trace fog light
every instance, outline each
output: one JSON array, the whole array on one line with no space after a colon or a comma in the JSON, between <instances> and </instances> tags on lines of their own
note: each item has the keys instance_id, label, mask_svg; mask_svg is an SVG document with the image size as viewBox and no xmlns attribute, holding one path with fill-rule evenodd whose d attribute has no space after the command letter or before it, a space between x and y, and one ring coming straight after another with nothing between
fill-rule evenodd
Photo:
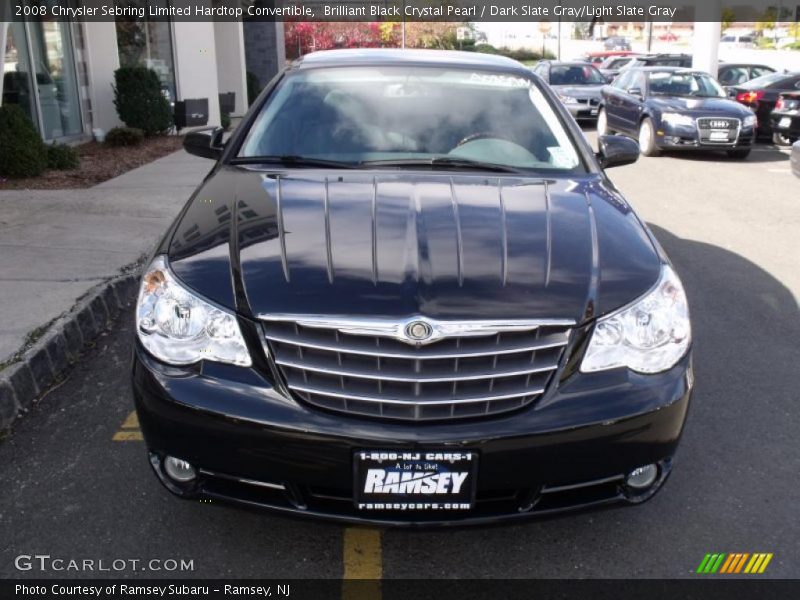
<instances>
[{"instance_id":1,"label":"fog light","mask_svg":"<svg viewBox=\"0 0 800 600\"><path fill-rule=\"evenodd\" d=\"M170 456L167 456L163 461L165 471L170 478L181 483L187 483L195 479L197 475L195 468L187 461Z\"/></svg>"},{"instance_id":2,"label":"fog light","mask_svg":"<svg viewBox=\"0 0 800 600\"><path fill-rule=\"evenodd\" d=\"M659 470L655 464L650 464L645 466L634 469L626 478L626 485L637 490L642 490L650 487L655 481Z\"/></svg>"}]
</instances>

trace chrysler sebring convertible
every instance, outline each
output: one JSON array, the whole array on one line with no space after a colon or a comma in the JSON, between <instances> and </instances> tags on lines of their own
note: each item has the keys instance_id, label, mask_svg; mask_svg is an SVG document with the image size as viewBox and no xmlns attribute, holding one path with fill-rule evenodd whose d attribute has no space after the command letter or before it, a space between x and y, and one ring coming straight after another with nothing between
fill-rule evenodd
<instances>
[{"instance_id":1,"label":"chrysler sebring convertible","mask_svg":"<svg viewBox=\"0 0 800 600\"><path fill-rule=\"evenodd\" d=\"M155 250L143 275L136 310L136 338L132 375L135 403L153 471L168 491L187 499L208 499L299 515L400 526L490 523L611 504L638 504L656 494L671 472L693 385L689 312L682 282L655 238L603 170L636 161L639 147L627 137L602 136L595 154L565 107L543 81L514 60L478 54L428 51L344 50L305 55L271 82L227 141L219 129L191 132L184 140L188 152L217 161Z\"/></svg>"},{"instance_id":2,"label":"chrysler sebring convertible","mask_svg":"<svg viewBox=\"0 0 800 600\"><path fill-rule=\"evenodd\" d=\"M603 88L601 106L599 110L597 130L601 136L616 131L637 138L642 152L645 156L656 156L663 150L679 151L694 150L708 151L715 150L725 151L730 158L743 159L749 155L755 138L757 117L750 109L727 98L724 89L709 75L699 71L666 67L649 67L628 69L610 85Z\"/></svg>"}]
</instances>

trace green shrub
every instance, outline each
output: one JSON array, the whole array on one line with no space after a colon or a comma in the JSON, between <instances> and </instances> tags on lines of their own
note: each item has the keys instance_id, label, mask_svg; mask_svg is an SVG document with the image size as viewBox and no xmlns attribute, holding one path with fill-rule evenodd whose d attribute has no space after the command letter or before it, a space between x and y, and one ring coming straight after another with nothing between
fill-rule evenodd
<instances>
[{"instance_id":1,"label":"green shrub","mask_svg":"<svg viewBox=\"0 0 800 600\"><path fill-rule=\"evenodd\" d=\"M110 130L107 134L105 140L106 144L113 147L136 146L142 143L144 139L144 133L141 129L128 127L117 127Z\"/></svg>"},{"instance_id":2,"label":"green shrub","mask_svg":"<svg viewBox=\"0 0 800 600\"><path fill-rule=\"evenodd\" d=\"M221 125L224 130L227 131L230 129L232 122L230 114L226 113L221 113Z\"/></svg>"},{"instance_id":3,"label":"green shrub","mask_svg":"<svg viewBox=\"0 0 800 600\"><path fill-rule=\"evenodd\" d=\"M115 70L114 103L120 118L128 127L140 129L148 136L164 133L171 128L173 120L169 103L162 93L160 81L155 71L144 67L125 67Z\"/></svg>"},{"instance_id":4,"label":"green shrub","mask_svg":"<svg viewBox=\"0 0 800 600\"><path fill-rule=\"evenodd\" d=\"M253 104L258 96L261 90L261 85L258 77L253 73L247 70L246 75L246 79L248 102L248 106Z\"/></svg>"},{"instance_id":5,"label":"green shrub","mask_svg":"<svg viewBox=\"0 0 800 600\"><path fill-rule=\"evenodd\" d=\"M79 168L80 164L77 152L70 146L58 143L47 146L47 166L49 169L62 170L73 170Z\"/></svg>"},{"instance_id":6,"label":"green shrub","mask_svg":"<svg viewBox=\"0 0 800 600\"><path fill-rule=\"evenodd\" d=\"M14 178L39 176L47 168L47 152L44 144L32 123L22 109L15 105L10 104L0 106L0 176Z\"/></svg>"}]
</instances>

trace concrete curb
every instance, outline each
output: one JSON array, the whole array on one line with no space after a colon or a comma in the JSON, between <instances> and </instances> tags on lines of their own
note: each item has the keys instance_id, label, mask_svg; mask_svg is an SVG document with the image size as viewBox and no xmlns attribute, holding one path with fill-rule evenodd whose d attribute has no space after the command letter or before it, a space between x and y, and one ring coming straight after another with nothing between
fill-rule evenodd
<instances>
[{"instance_id":1,"label":"concrete curb","mask_svg":"<svg viewBox=\"0 0 800 600\"><path fill-rule=\"evenodd\" d=\"M136 300L140 269L135 268L93 288L68 311L46 326L44 334L18 353L11 363L0 371L0 440L8 436L13 423L27 411L49 388L63 380L86 346L100 335L123 311L132 310Z\"/></svg>"}]
</instances>

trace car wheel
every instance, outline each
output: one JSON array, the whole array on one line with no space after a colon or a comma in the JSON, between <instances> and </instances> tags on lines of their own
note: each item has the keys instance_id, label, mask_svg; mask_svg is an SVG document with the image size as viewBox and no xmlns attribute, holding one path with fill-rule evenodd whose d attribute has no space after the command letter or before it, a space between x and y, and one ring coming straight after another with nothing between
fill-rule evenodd
<instances>
[{"instance_id":1,"label":"car wheel","mask_svg":"<svg viewBox=\"0 0 800 600\"><path fill-rule=\"evenodd\" d=\"M598 135L610 135L614 133L608 126L606 110L604 108L600 108L598 113L597 120L597 125L596 129Z\"/></svg>"},{"instance_id":2,"label":"car wheel","mask_svg":"<svg viewBox=\"0 0 800 600\"><path fill-rule=\"evenodd\" d=\"M652 121L648 116L641 121L639 132L639 140L638 138L641 153L645 156L658 156L661 150L657 147L655 137L655 129Z\"/></svg>"},{"instance_id":3,"label":"car wheel","mask_svg":"<svg viewBox=\"0 0 800 600\"><path fill-rule=\"evenodd\" d=\"M751 151L750 147L745 149L741 149L731 150L727 151L728 157L734 159L740 159L738 160L746 159L749 155Z\"/></svg>"},{"instance_id":4,"label":"car wheel","mask_svg":"<svg viewBox=\"0 0 800 600\"><path fill-rule=\"evenodd\" d=\"M779 133L775 132L772 136L772 141L774 145L781 146L787 146L792 144L791 140L785 136Z\"/></svg>"}]
</instances>

